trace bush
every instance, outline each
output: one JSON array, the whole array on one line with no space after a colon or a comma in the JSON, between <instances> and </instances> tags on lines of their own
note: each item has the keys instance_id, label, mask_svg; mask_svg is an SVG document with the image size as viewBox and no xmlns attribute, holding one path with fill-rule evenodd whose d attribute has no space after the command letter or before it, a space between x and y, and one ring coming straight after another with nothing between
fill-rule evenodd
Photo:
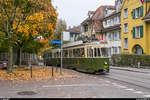
<instances>
[{"instance_id":1,"label":"bush","mask_svg":"<svg viewBox=\"0 0 150 100\"><path fill-rule=\"evenodd\" d=\"M139 61L142 67L143 66L149 66L150 68L150 55L142 55L128 54L113 54L115 55L111 55L113 56L111 57L113 65L122 66L132 66L133 68L133 66L137 67Z\"/></svg>"}]
</instances>

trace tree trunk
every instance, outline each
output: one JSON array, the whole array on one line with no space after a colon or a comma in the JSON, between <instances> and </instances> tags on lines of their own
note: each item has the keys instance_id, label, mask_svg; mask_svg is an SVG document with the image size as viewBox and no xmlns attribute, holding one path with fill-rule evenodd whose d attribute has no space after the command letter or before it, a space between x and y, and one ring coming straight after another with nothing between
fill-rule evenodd
<instances>
[{"instance_id":1,"label":"tree trunk","mask_svg":"<svg viewBox=\"0 0 150 100\"><path fill-rule=\"evenodd\" d=\"M10 46L9 46L8 50L9 48L8 53L8 73L11 73L12 71L13 59L13 48L14 47Z\"/></svg>"},{"instance_id":2,"label":"tree trunk","mask_svg":"<svg viewBox=\"0 0 150 100\"><path fill-rule=\"evenodd\" d=\"M22 63L22 48L20 48L19 51L19 67Z\"/></svg>"}]
</instances>

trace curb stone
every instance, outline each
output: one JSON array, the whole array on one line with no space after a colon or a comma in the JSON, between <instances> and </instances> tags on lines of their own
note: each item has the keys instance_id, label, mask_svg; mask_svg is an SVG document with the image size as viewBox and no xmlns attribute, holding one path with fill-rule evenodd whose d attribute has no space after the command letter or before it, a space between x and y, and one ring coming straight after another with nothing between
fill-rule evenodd
<instances>
[{"instance_id":1,"label":"curb stone","mask_svg":"<svg viewBox=\"0 0 150 100\"><path fill-rule=\"evenodd\" d=\"M110 67L110 69L123 70L135 72L144 73L150 73L150 70L149 72L147 71L142 71L134 69L123 68L117 67Z\"/></svg>"}]
</instances>

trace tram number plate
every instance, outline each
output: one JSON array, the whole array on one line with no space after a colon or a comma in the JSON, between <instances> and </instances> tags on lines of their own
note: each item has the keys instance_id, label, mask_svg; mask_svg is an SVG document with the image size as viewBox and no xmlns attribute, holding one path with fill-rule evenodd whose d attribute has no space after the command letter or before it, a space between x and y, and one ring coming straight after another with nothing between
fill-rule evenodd
<instances>
[{"instance_id":1,"label":"tram number plate","mask_svg":"<svg viewBox=\"0 0 150 100\"><path fill-rule=\"evenodd\" d=\"M104 65L104 69L107 69L109 67L106 65Z\"/></svg>"}]
</instances>

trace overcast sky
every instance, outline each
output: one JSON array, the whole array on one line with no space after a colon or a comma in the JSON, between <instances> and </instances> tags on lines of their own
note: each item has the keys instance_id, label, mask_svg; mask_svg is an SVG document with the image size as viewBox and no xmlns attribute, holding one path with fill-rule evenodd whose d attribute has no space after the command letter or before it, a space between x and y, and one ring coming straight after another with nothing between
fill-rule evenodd
<instances>
[{"instance_id":1,"label":"overcast sky","mask_svg":"<svg viewBox=\"0 0 150 100\"><path fill-rule=\"evenodd\" d=\"M81 22L86 18L87 18L87 14L89 10L95 11L99 6L104 5L113 5L115 4L115 0L53 0L53 4L56 9L57 6L57 11L59 15L59 18L63 19L67 22L67 26L75 26L80 25Z\"/></svg>"}]
</instances>

